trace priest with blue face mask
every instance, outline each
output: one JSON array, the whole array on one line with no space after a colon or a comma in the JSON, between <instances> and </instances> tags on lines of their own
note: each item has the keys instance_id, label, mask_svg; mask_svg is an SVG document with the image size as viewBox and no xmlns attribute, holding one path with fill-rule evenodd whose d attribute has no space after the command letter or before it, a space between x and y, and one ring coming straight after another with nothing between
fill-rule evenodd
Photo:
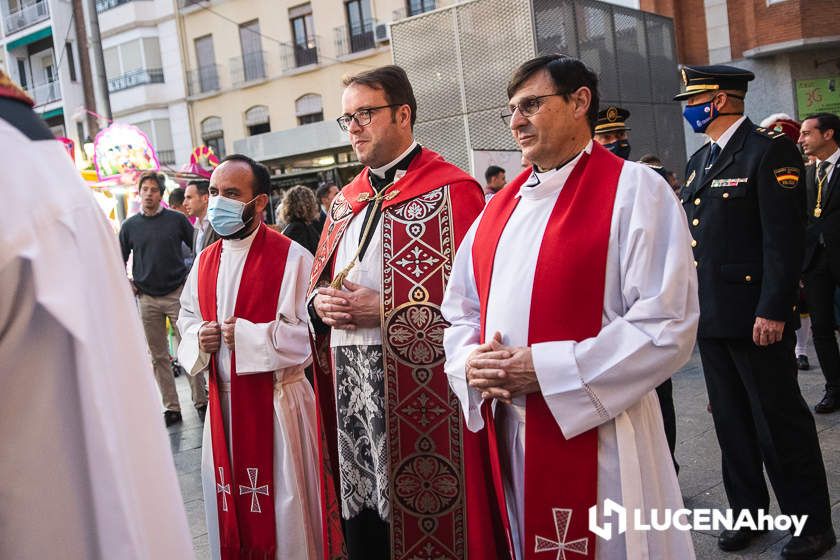
<instances>
[{"instance_id":1,"label":"priest with blue face mask","mask_svg":"<svg viewBox=\"0 0 840 560\"><path fill-rule=\"evenodd\" d=\"M674 98L686 102L683 114L694 132L705 134L709 141L689 158L682 201L688 219L699 285L700 316L698 342L714 424L721 449L724 489L736 516L747 510L754 516L769 509L770 499L764 476L765 469L783 514L808 517L803 531L786 542L780 556L787 559L817 558L835 544L824 466L814 421L799 390L794 350L799 282L805 243L803 162L795 145L784 133L755 126L744 114L748 83L756 77L751 71L720 65L682 68L683 91ZM723 531L718 538L718 547L726 551L744 550L762 530L744 529Z\"/></svg>"},{"instance_id":2,"label":"priest with blue face mask","mask_svg":"<svg viewBox=\"0 0 840 560\"><path fill-rule=\"evenodd\" d=\"M184 336L177 355L191 375L209 371L209 406L202 447L202 483L211 554L212 558L289 558L312 560L322 558L317 425L313 390L303 373L311 362L305 297L313 258L307 249L264 225L261 218L271 188L269 170L246 156L235 154L224 159L210 178L208 220L221 239L207 247L197 258L182 293L178 327Z\"/></svg>"}]
</instances>

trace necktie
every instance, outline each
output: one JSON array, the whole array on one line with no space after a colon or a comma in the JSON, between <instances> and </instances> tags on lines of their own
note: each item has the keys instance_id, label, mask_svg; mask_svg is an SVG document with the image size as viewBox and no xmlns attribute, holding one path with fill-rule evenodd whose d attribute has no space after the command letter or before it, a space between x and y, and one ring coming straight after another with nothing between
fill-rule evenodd
<instances>
[{"instance_id":1,"label":"necktie","mask_svg":"<svg viewBox=\"0 0 840 560\"><path fill-rule=\"evenodd\" d=\"M719 145L715 143L712 143L709 154L705 168L707 172L713 166L717 159L721 151L721 149Z\"/></svg>"},{"instance_id":2,"label":"necktie","mask_svg":"<svg viewBox=\"0 0 840 560\"><path fill-rule=\"evenodd\" d=\"M824 187L826 187L825 182L827 177L828 169L830 165L830 161L824 161L820 163L817 172L817 179L818 183Z\"/></svg>"}]
</instances>

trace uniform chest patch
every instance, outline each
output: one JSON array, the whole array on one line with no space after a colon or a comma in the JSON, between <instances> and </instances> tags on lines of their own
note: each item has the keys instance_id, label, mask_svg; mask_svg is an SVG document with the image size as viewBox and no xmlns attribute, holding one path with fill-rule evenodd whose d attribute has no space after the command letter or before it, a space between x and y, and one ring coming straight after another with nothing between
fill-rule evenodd
<instances>
[{"instance_id":1,"label":"uniform chest patch","mask_svg":"<svg viewBox=\"0 0 840 560\"><path fill-rule=\"evenodd\" d=\"M697 171L693 170L692 171L686 182L686 187L688 187L696 177L696 172Z\"/></svg>"},{"instance_id":2,"label":"uniform chest patch","mask_svg":"<svg viewBox=\"0 0 840 560\"><path fill-rule=\"evenodd\" d=\"M723 179L717 179L713 180L710 186L714 188L735 187L742 183L748 182L748 178L725 178Z\"/></svg>"},{"instance_id":3,"label":"uniform chest patch","mask_svg":"<svg viewBox=\"0 0 840 560\"><path fill-rule=\"evenodd\" d=\"M778 184L782 187L788 189L793 189L798 185L800 176L800 170L795 167L781 167L773 170L773 172Z\"/></svg>"}]
</instances>

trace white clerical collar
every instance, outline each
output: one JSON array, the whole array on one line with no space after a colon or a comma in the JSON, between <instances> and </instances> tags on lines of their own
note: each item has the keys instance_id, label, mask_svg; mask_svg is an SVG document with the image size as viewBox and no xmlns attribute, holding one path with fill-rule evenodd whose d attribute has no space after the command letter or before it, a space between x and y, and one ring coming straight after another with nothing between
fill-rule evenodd
<instances>
[{"instance_id":1,"label":"white clerical collar","mask_svg":"<svg viewBox=\"0 0 840 560\"><path fill-rule=\"evenodd\" d=\"M530 176L522 186L516 196L525 199L532 200L536 200L548 197L560 190L564 185L584 153L590 154L594 142L590 140L582 152L581 152L570 161L561 167L544 172L540 172L534 167Z\"/></svg>"},{"instance_id":2,"label":"white clerical collar","mask_svg":"<svg viewBox=\"0 0 840 560\"><path fill-rule=\"evenodd\" d=\"M722 151L726 145L735 133L738 128L746 119L746 116L742 116L737 120L724 131L717 140L710 140L718 145Z\"/></svg>"},{"instance_id":3,"label":"white clerical collar","mask_svg":"<svg viewBox=\"0 0 840 560\"><path fill-rule=\"evenodd\" d=\"M236 251L240 251L249 248L261 226L258 226L253 232L246 237L241 239L223 239L223 250L226 249Z\"/></svg>"},{"instance_id":4,"label":"white clerical collar","mask_svg":"<svg viewBox=\"0 0 840 560\"><path fill-rule=\"evenodd\" d=\"M406 150L395 159L389 163L384 166L376 168L371 168L370 172L380 178L384 178L387 171L392 167L398 163L408 155L417 146L417 142L413 141L407 150Z\"/></svg>"}]
</instances>

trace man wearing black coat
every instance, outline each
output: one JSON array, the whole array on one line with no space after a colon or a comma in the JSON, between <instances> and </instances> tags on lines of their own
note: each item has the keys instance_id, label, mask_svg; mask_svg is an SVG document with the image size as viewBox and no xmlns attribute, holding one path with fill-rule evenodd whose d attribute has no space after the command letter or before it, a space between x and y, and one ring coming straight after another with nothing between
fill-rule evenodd
<instances>
[{"instance_id":1,"label":"man wearing black coat","mask_svg":"<svg viewBox=\"0 0 840 560\"><path fill-rule=\"evenodd\" d=\"M830 413L840 409L840 352L835 336L836 324L834 310L835 292L840 285L840 195L836 191L840 189L840 117L829 113L821 113L806 117L801 126L799 141L806 155L816 158L814 164L807 167L805 175L806 203L808 219L805 256L803 270L805 288L811 314L814 345L826 382L824 398L815 406L816 413Z\"/></svg>"},{"instance_id":2,"label":"man wearing black coat","mask_svg":"<svg viewBox=\"0 0 840 560\"><path fill-rule=\"evenodd\" d=\"M803 164L794 144L783 134L760 129L743 116L747 82L755 78L751 72L728 66L684 67L683 72L684 91L674 98L688 101L683 114L695 132L707 134L710 141L689 158L682 199L690 227L699 282L700 318L698 341L717 436L721 448L724 487L735 514L748 509L755 519L759 509L768 510L770 502L762 467L766 469L783 514L808 516L802 535L792 537L781 552L784 559L815 559L837 542L832 527L826 477L814 421L799 390L794 350L797 294L804 246ZM729 552L746 548L759 531L743 529L722 531L717 544Z\"/></svg>"}]
</instances>

